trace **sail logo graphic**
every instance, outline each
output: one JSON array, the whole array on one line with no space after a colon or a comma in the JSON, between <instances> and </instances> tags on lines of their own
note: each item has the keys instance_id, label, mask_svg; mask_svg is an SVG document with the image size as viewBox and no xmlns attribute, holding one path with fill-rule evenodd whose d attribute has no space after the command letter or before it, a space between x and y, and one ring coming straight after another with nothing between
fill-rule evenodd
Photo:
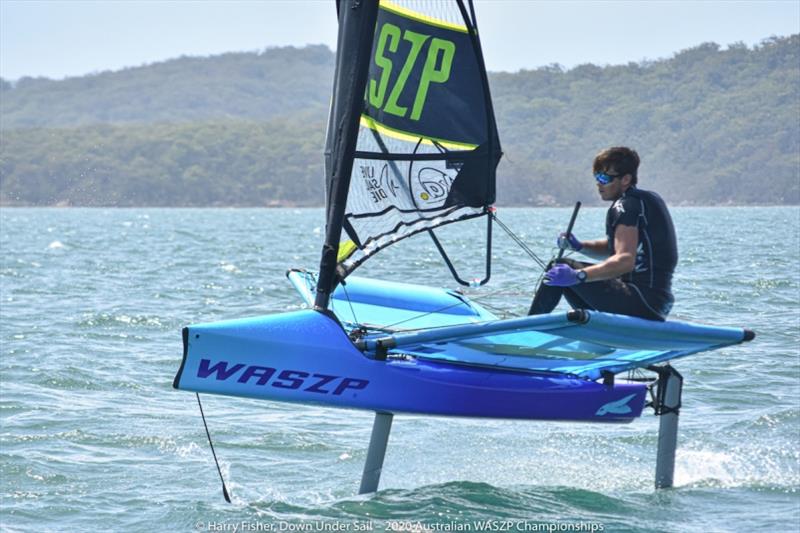
<instances>
[{"instance_id":1,"label":"sail logo graphic","mask_svg":"<svg viewBox=\"0 0 800 533\"><path fill-rule=\"evenodd\" d=\"M449 81L456 45L452 41L402 28L386 21L381 27L378 37L374 60L380 71L379 79L370 79L368 90L368 99L370 105L387 113L404 119L409 113L408 107L400 105L399 101L412 74L424 48L426 50L422 71L418 78L418 84L409 116L411 120L418 121L422 114L431 84L441 84ZM399 69L391 88L389 87L393 72Z\"/></svg>"},{"instance_id":2,"label":"sail logo graphic","mask_svg":"<svg viewBox=\"0 0 800 533\"><path fill-rule=\"evenodd\" d=\"M341 395L347 391L356 391L365 389L369 385L369 380L332 375L328 375L287 369L279 371L275 368L239 363L229 366L229 362L221 360L212 365L212 360L201 358L197 372L197 377L201 379L214 379L218 381L226 381L237 376L236 382L245 385L268 386L280 389L294 390L322 394Z\"/></svg>"},{"instance_id":3,"label":"sail logo graphic","mask_svg":"<svg viewBox=\"0 0 800 533\"><path fill-rule=\"evenodd\" d=\"M617 400L605 404L599 408L595 414L597 416L604 416L607 414L627 414L632 412L631 408L628 404L637 394L632 394Z\"/></svg>"},{"instance_id":4,"label":"sail logo graphic","mask_svg":"<svg viewBox=\"0 0 800 533\"><path fill-rule=\"evenodd\" d=\"M425 167L420 170L417 176L417 180L422 189L418 196L422 200L428 202L437 202L446 198L453 182L453 178L446 173L431 167Z\"/></svg>"},{"instance_id":5,"label":"sail logo graphic","mask_svg":"<svg viewBox=\"0 0 800 533\"><path fill-rule=\"evenodd\" d=\"M389 198L388 193L397 199L397 191L400 187L389 176L388 166L384 164L378 179L375 178L375 167L368 165L361 165L360 168L365 187L371 198L374 203L378 203Z\"/></svg>"}]
</instances>

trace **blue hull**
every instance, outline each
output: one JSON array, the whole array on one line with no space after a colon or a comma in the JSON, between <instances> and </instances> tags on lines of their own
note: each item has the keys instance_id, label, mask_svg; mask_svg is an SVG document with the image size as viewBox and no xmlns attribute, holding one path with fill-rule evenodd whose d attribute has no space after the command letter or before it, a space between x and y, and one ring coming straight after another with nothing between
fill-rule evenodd
<instances>
[{"instance_id":1,"label":"blue hull","mask_svg":"<svg viewBox=\"0 0 800 533\"><path fill-rule=\"evenodd\" d=\"M513 419L607 422L628 422L641 415L646 395L646 385L620 382L611 387L589 379L564 374L483 366L461 362L415 357L390 357L384 361L367 356L356 348L336 321L323 313L307 310L268 316L196 325L184 328L184 355L181 367L174 381L175 388L189 391L392 413Z\"/></svg>"}]
</instances>

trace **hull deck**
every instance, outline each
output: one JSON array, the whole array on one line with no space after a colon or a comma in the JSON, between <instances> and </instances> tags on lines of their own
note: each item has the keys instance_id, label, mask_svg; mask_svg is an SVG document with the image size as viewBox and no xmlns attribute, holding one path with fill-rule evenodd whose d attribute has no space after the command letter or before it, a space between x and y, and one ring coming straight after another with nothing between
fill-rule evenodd
<instances>
[{"instance_id":1,"label":"hull deck","mask_svg":"<svg viewBox=\"0 0 800 533\"><path fill-rule=\"evenodd\" d=\"M646 385L617 380L613 386L598 381L601 377L745 340L748 332L737 328L715 328L675 322L659 323L600 313L564 313L499 321L485 309L455 293L439 289L348 277L348 284L335 292L332 308L337 318L312 310L189 326L184 331L184 359L174 383L176 388L200 392L396 413L516 419L627 422L641 415L645 401ZM345 330L356 324L355 318L368 317L374 328L355 344ZM312 280L307 273L292 273L289 277L307 301L312 300ZM397 331L392 325L402 321L422 329Z\"/></svg>"}]
</instances>

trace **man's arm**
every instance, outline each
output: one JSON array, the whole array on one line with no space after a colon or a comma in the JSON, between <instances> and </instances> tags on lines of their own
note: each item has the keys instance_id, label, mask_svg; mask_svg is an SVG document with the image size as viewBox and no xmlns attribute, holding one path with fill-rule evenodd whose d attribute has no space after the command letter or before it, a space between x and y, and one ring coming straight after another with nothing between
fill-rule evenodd
<instances>
[{"instance_id":1,"label":"man's arm","mask_svg":"<svg viewBox=\"0 0 800 533\"><path fill-rule=\"evenodd\" d=\"M587 273L586 281L596 281L616 278L622 275L633 271L635 264L635 260L638 241L638 227L618 224L614 234L615 254L609 257L600 263L582 269ZM608 242L604 240L591 241L583 243L584 247L594 252L598 243Z\"/></svg>"},{"instance_id":2,"label":"man's arm","mask_svg":"<svg viewBox=\"0 0 800 533\"><path fill-rule=\"evenodd\" d=\"M606 260L609 256L608 249L608 238L599 239L590 241L581 241L582 248L580 250L581 253L591 258L602 261Z\"/></svg>"}]
</instances>

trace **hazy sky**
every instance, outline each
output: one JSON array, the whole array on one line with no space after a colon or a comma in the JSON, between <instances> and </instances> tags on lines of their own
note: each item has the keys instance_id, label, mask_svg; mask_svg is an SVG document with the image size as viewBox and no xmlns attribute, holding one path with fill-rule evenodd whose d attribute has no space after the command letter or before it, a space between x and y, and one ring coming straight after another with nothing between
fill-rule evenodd
<instances>
[{"instance_id":1,"label":"hazy sky","mask_svg":"<svg viewBox=\"0 0 800 533\"><path fill-rule=\"evenodd\" d=\"M333 0L264 0L194 1L142 0L70 1L0 0L0 77L13 80L25 76L65 77L150 63L184 55L207 55L233 51L252 51L274 46L322 43L334 48L336 36L336 20ZM710 40L725 45L741 40L751 46L772 35L783 36L800 32L800 0L610 1L476 0L476 10L488 69L512 71L555 63L570 67L583 63L612 64L669 57L675 52Z\"/></svg>"}]
</instances>

